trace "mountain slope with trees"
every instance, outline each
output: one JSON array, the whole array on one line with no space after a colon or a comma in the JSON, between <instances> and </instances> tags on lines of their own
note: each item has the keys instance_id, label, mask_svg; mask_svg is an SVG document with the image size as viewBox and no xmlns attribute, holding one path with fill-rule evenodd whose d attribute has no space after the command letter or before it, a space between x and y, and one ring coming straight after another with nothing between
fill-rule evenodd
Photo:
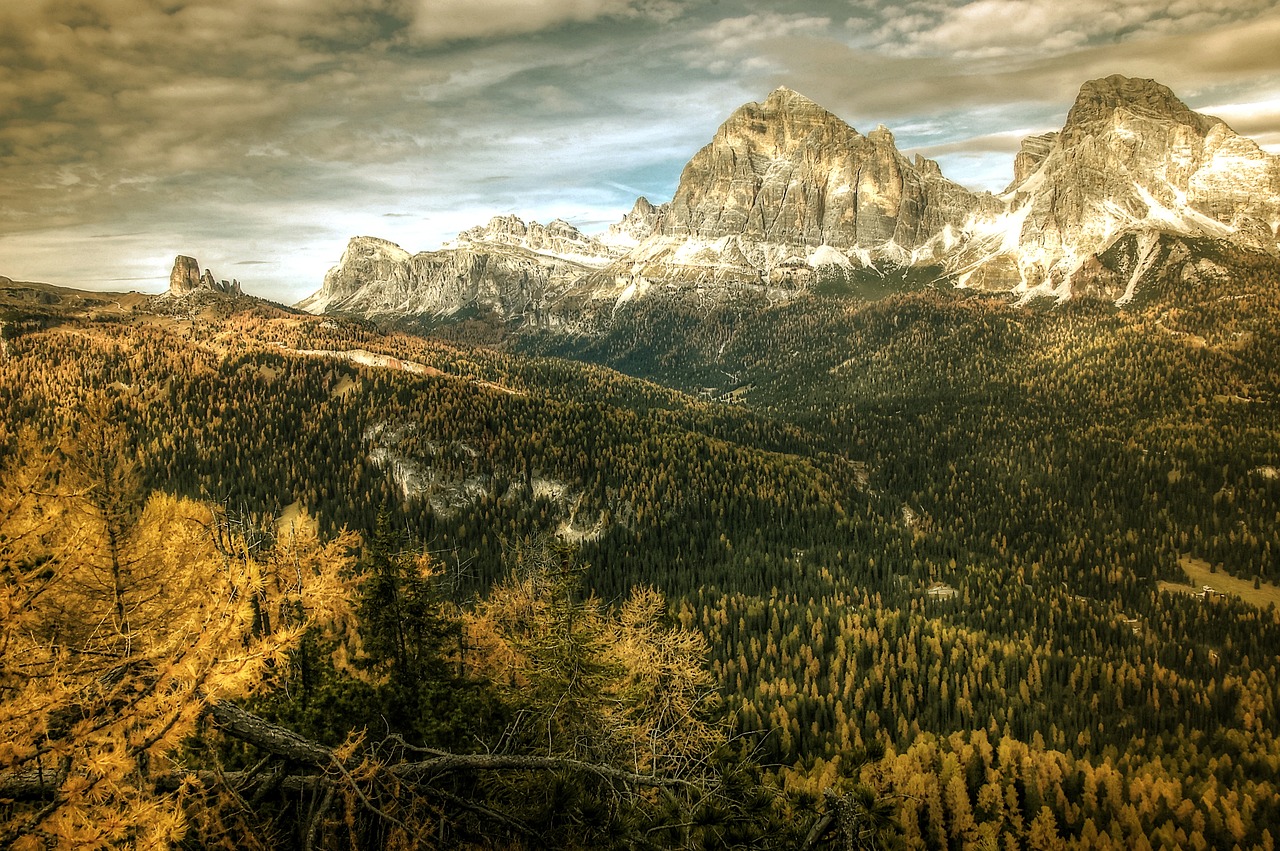
<instances>
[{"instance_id":1,"label":"mountain slope with trees","mask_svg":"<svg viewBox=\"0 0 1280 851\"><path fill-rule=\"evenodd\" d=\"M343 811L315 784L307 811L241 794L253 806L188 815L191 836L243 837L267 821L296 845L387 845L404 825L428 825L458 843L558 837L562 845L688 847L720 841L820 845L891 804L907 847L994 843L1036 847L1268 847L1279 812L1275 609L1168 590L1189 557L1260 585L1275 582L1280 458L1277 272L1259 258L1238 277L1161 290L1160 281L1123 310L1082 299L1057 307L1015 306L992 296L929 287L872 301L833 291L779 304L728 301L711 311L673 301L630 306L607 337L533 340L521 354L383 333L367 323L301 316L249 301L201 315L92 307L8 307L0 383L0 440L11 465L32 455L21 447L84 438L82 408L102 405L140 489L198 501L266 561L285 538L277 517L314 516L323 541L351 528L364 538L347 570L349 617L298 635L241 709L343 759L356 782ZM619 810L601 774L507 766L516 780L455 780L413 794L407 810L386 809L405 765L447 758L415 747L481 756L506 741L512 754L607 765L630 746L629 772L646 774L633 743L664 727L653 676L704 696L708 674L716 691L683 748L729 742L702 752L698 794L668 811L649 792L630 792ZM249 772L270 753L223 730L191 759L218 760L224 773ZM584 703L573 717L537 716L549 693ZM664 661L638 653L657 634L685 649ZM542 751L528 721L570 748ZM592 690L574 691L562 665L576 664ZM338 813L355 811L365 833L342 833ZM381 759L378 780L355 772L367 755ZM572 726L581 714L605 740L584 739ZM573 543L573 554L531 543L550 537ZM363 728L369 738L348 754L346 734ZM390 752L385 717L406 745ZM634 374L560 358L595 360Z\"/></svg>"}]
</instances>

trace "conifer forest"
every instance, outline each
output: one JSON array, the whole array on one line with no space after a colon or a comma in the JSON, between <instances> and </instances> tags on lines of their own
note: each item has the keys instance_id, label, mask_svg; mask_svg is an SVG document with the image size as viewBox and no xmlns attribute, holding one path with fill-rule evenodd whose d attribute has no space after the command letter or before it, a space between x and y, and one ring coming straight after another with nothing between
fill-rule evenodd
<instances>
[{"instance_id":1,"label":"conifer forest","mask_svg":"<svg viewBox=\"0 0 1280 851\"><path fill-rule=\"evenodd\" d=\"M0 292L0 840L2 848L857 849L1269 849L1280 830L1280 272L1259 260L1220 291L1152 287L1124 308L1082 297L1058 304L910 283L880 294L819 287L778 303L744 294L708 302L679 293L625 304L599 334L478 332L465 322L420 335L351 318L312 316L245 296L135 299L13 284Z\"/></svg>"}]
</instances>

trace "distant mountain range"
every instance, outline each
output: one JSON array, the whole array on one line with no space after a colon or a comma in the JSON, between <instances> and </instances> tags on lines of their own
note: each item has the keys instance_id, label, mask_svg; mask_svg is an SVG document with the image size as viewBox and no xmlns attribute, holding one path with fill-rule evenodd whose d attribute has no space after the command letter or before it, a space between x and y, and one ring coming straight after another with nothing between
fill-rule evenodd
<instances>
[{"instance_id":1,"label":"distant mountain range","mask_svg":"<svg viewBox=\"0 0 1280 851\"><path fill-rule=\"evenodd\" d=\"M600 316L655 289L693 291L713 299L748 290L780 299L818 285L874 275L887 281L924 274L940 283L1015 294L1019 298L1088 296L1125 304L1150 282L1229 275L1229 257L1252 252L1280 255L1280 157L1270 155L1217 119L1191 111L1166 87L1151 80L1112 76L1084 84L1061 131L1027 138L1014 161L1014 182L1000 195L971 191L946 178L931 159L904 157L884 126L864 135L811 100L784 87L736 110L686 166L672 201L657 207L640 197L632 211L600 237L588 236L562 220L543 225L508 216L467 231L442 250L413 254L375 237L354 237L318 291L298 306L313 312L339 312L377 319L444 317L476 311L531 328L574 327L585 316Z\"/></svg>"}]
</instances>

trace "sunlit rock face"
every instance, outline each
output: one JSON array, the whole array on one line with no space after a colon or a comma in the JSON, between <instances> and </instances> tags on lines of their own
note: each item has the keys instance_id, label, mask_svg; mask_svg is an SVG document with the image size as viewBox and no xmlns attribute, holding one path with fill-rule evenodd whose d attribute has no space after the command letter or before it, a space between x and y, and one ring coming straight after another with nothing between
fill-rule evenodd
<instances>
[{"instance_id":1,"label":"sunlit rock face","mask_svg":"<svg viewBox=\"0 0 1280 851\"><path fill-rule=\"evenodd\" d=\"M179 254L175 260L171 273L168 294L172 296L184 296L196 292L210 292L231 295L241 295L241 287L238 281L217 281L209 270L205 270L202 275L198 262L195 258Z\"/></svg>"},{"instance_id":2,"label":"sunlit rock face","mask_svg":"<svg viewBox=\"0 0 1280 851\"><path fill-rule=\"evenodd\" d=\"M525 249L532 253L561 258L589 265L602 265L621 254L620 250L585 234L567 222L557 219L546 225L535 222L526 223L515 215L493 217L487 225L463 231L455 241L458 247L471 247L482 251L485 246L502 246Z\"/></svg>"},{"instance_id":3,"label":"sunlit rock face","mask_svg":"<svg viewBox=\"0 0 1280 851\"><path fill-rule=\"evenodd\" d=\"M358 236L350 239L337 265L326 273L322 288L316 293L299 303L298 307L311 312L344 311L374 316L380 308L391 309L399 302L404 303L411 288L411 254L390 241L374 237Z\"/></svg>"},{"instance_id":4,"label":"sunlit rock face","mask_svg":"<svg viewBox=\"0 0 1280 851\"><path fill-rule=\"evenodd\" d=\"M713 239L731 235L762 243L874 250L889 243L908 251L922 246L948 224L959 225L978 200L974 194L943 178L935 162L919 159L912 162L898 152L893 135L882 126L865 136L803 95L780 87L762 103L742 106L722 125L712 142L697 153L686 167L661 229L663 236Z\"/></svg>"},{"instance_id":5,"label":"sunlit rock face","mask_svg":"<svg viewBox=\"0 0 1280 851\"><path fill-rule=\"evenodd\" d=\"M626 250L632 248L658 231L669 205L654 206L647 198L641 196L636 201L632 209L618 222L610 226L606 233L601 237L601 241L612 248Z\"/></svg>"},{"instance_id":6,"label":"sunlit rock face","mask_svg":"<svg viewBox=\"0 0 1280 851\"><path fill-rule=\"evenodd\" d=\"M1015 161L1015 179L1004 196L1006 210L998 217L973 219L966 233L967 242L952 258L954 268L983 286L1064 297L1082 294L1124 299L1130 281L1098 287L1095 257L1122 236L1143 232L1214 238L1269 252L1277 251L1276 227L1280 220L1280 158L1269 155L1218 119L1192 112L1167 87L1150 80L1112 76L1084 84L1060 133L1028 138ZM1158 240L1147 238L1132 242L1156 261ZM1139 255L1135 270L1145 262Z\"/></svg>"},{"instance_id":7,"label":"sunlit rock face","mask_svg":"<svg viewBox=\"0 0 1280 851\"><path fill-rule=\"evenodd\" d=\"M923 159L908 160L897 150L893 135L883 126L865 135L799 93L780 87L762 103L750 103L737 110L685 167L673 199L655 216L644 211L653 228L625 258L593 278L600 292L629 291L661 281L707 286L741 284L786 290L805 287L818 277L880 263L907 265L933 260L943 249L945 229L958 229L976 209L995 211L1000 204L990 195L971 192L943 177L936 163Z\"/></svg>"}]
</instances>

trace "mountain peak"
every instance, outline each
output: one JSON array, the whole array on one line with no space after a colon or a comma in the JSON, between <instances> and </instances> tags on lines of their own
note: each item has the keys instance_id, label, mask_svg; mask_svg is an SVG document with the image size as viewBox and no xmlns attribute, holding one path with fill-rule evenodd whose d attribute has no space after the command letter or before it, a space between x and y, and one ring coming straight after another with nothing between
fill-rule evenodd
<instances>
[{"instance_id":1,"label":"mountain peak","mask_svg":"<svg viewBox=\"0 0 1280 851\"><path fill-rule=\"evenodd\" d=\"M1171 121L1194 127L1204 133L1216 121L1191 110L1167 87L1151 79L1126 77L1116 74L1086 82L1081 86L1075 102L1067 116L1064 131L1069 135L1073 129L1094 125L1099 122L1110 123L1118 109L1146 118Z\"/></svg>"},{"instance_id":2,"label":"mountain peak","mask_svg":"<svg viewBox=\"0 0 1280 851\"><path fill-rule=\"evenodd\" d=\"M862 137L848 124L807 97L785 87L778 87L761 102L749 102L736 109L721 126L703 154L722 146L744 151L751 150L760 155L776 159L800 145L856 144Z\"/></svg>"},{"instance_id":3,"label":"mountain peak","mask_svg":"<svg viewBox=\"0 0 1280 851\"><path fill-rule=\"evenodd\" d=\"M867 135L867 138L874 143L886 144L896 148L896 141L892 132L883 124L879 124L876 128Z\"/></svg>"},{"instance_id":4,"label":"mountain peak","mask_svg":"<svg viewBox=\"0 0 1280 851\"><path fill-rule=\"evenodd\" d=\"M936 165L922 160L917 168L898 151L891 131L881 126L866 136L805 96L780 86L762 102L742 105L685 167L676 192L652 240L641 247L647 275L659 276L679 266L685 273L722 282L730 279L790 287L801 285L812 270L805 260L822 246L869 264L882 257L898 263L922 247L946 226L958 233L972 211L993 204L944 179Z\"/></svg>"},{"instance_id":5,"label":"mountain peak","mask_svg":"<svg viewBox=\"0 0 1280 851\"><path fill-rule=\"evenodd\" d=\"M804 95L784 85L776 88L766 97L764 104L769 105L799 104L808 105L816 105L816 103Z\"/></svg>"},{"instance_id":6,"label":"mountain peak","mask_svg":"<svg viewBox=\"0 0 1280 851\"><path fill-rule=\"evenodd\" d=\"M801 116L809 118L817 117L821 120L833 119L839 120L832 114L810 98L785 86L780 86L775 89L760 104L747 104L740 111L746 111L767 117L782 116Z\"/></svg>"},{"instance_id":7,"label":"mountain peak","mask_svg":"<svg viewBox=\"0 0 1280 851\"><path fill-rule=\"evenodd\" d=\"M1169 88L1153 80L1114 75L1084 82L1061 130L1025 138L1014 162L1014 181L1001 196L973 192L947 179L937 163L919 156L909 161L883 124L864 135L840 118L785 85L736 109L686 165L672 200L656 207L643 197L600 238L586 236L562 219L543 225L504 215L460 235L454 249L411 257L394 246L352 245L306 308L363 311L370 315L421 312L449 313L466 304L496 305L504 318L536 314L539 323L561 304L568 306L557 323L589 301L637 298L655 285L745 288L771 294L851 276L858 267L943 269L963 286L1069 298L1073 291L1128 302L1151 267L1156 233L1224 241L1279 257L1280 158L1268 154L1217 119L1191 111ZM1118 238L1136 233L1138 257L1125 269L1099 259Z\"/></svg>"}]
</instances>

